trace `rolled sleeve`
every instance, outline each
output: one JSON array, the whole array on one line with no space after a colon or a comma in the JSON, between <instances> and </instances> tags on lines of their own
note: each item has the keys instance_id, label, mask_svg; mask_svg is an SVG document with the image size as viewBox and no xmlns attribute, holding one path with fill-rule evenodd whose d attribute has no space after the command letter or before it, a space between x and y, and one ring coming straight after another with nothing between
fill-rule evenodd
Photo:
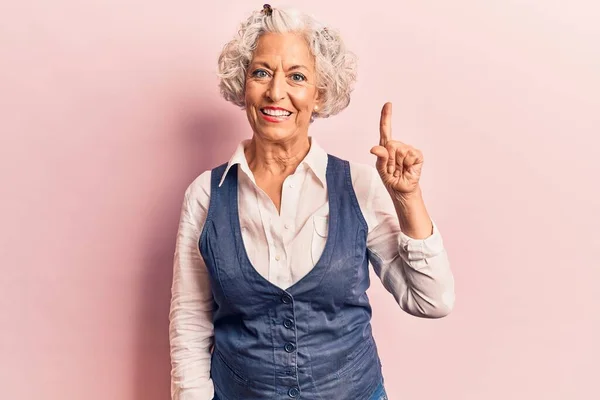
<instances>
[{"instance_id":1,"label":"rolled sleeve","mask_svg":"<svg viewBox=\"0 0 600 400\"><path fill-rule=\"evenodd\" d=\"M400 230L399 235L398 242L399 246L399 253L403 260L411 266L417 269L423 266L419 264L419 262L426 261L443 253L445 249L442 236L440 233L436 223L432 220L433 229L431 235L424 239L416 239L412 238Z\"/></svg>"}]
</instances>

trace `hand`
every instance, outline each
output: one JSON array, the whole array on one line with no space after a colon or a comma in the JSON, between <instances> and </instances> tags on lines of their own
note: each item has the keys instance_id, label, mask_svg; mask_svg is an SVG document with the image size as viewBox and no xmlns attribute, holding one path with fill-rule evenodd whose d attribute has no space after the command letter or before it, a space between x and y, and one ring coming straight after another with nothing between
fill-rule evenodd
<instances>
[{"instance_id":1,"label":"hand","mask_svg":"<svg viewBox=\"0 0 600 400\"><path fill-rule=\"evenodd\" d=\"M420 150L399 141L395 141L391 139L392 126L391 128L392 105L389 101L382 108L380 123L380 141L379 145L372 148L371 153L377 156L376 167L385 186L392 196L400 199L408 197L414 193L418 193L420 189L419 184L423 162L423 156Z\"/></svg>"}]
</instances>

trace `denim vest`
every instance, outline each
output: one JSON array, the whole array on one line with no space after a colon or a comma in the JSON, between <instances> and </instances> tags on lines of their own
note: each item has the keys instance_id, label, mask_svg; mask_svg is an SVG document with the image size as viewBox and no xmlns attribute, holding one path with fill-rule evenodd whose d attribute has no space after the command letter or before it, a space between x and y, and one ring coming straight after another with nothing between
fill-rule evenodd
<instances>
[{"instance_id":1,"label":"denim vest","mask_svg":"<svg viewBox=\"0 0 600 400\"><path fill-rule=\"evenodd\" d=\"M219 182L226 168L226 163L212 170L211 197L206 222L199 240L200 250L208 269L214 301L214 346L210 370L215 390L215 400L296 399L319 400L367 400L383 380L380 361L371 330L371 309L366 291L370 284L368 259L366 246L367 226L352 186L349 163L329 154L326 175L329 204L329 233L322 255L312 270L295 284L284 290L269 282L253 268L243 244L238 209L237 166L231 167L221 187Z\"/></svg>"}]
</instances>

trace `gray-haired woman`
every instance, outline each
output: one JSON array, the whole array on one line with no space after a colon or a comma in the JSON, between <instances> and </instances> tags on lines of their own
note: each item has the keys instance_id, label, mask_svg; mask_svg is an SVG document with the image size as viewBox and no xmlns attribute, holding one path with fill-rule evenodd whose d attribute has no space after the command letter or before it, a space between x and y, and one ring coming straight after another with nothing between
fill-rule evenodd
<instances>
[{"instance_id":1,"label":"gray-haired woman","mask_svg":"<svg viewBox=\"0 0 600 400\"><path fill-rule=\"evenodd\" d=\"M427 212L419 185L423 156L419 150L391 138L391 103L383 106L380 124L380 143L370 150L377 157L376 168L342 160L326 153L308 133L312 120L336 115L348 105L355 76L355 56L346 49L337 31L293 10L274 9L267 5L243 23L236 38L225 46L219 60L220 88L225 99L245 109L253 136L241 142L229 162L199 175L186 190L177 238L170 317L170 336L172 367L172 398L177 400L322 399L362 400L386 399L381 363L370 326L371 310L366 291L369 286L369 263L403 310L415 316L437 318L447 315L454 305L454 282L440 233Z\"/></svg>"}]
</instances>

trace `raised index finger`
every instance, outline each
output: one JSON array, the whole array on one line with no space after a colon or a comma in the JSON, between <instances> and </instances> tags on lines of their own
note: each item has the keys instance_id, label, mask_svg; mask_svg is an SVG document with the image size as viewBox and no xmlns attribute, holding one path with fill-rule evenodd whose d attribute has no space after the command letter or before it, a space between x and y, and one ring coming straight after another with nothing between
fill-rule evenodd
<instances>
[{"instance_id":1,"label":"raised index finger","mask_svg":"<svg viewBox=\"0 0 600 400\"><path fill-rule=\"evenodd\" d=\"M392 126L391 128L392 106L392 102L386 102L383 107L381 112L380 125L380 146L385 146L390 139L391 141Z\"/></svg>"}]
</instances>

